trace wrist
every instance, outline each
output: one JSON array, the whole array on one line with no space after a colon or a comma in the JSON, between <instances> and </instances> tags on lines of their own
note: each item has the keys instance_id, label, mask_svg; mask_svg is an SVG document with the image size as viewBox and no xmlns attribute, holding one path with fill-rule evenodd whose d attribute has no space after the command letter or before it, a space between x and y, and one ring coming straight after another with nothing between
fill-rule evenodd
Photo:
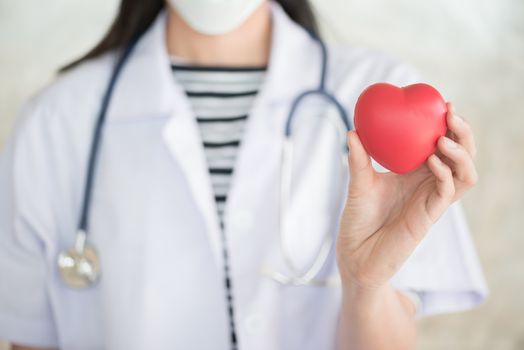
<instances>
[{"instance_id":1,"label":"wrist","mask_svg":"<svg viewBox=\"0 0 524 350\"><path fill-rule=\"evenodd\" d=\"M359 296L379 294L390 286L387 279L378 278L373 275L369 275L368 273L362 273L361 269L356 271L350 267L358 266L358 263L351 261L345 261L337 256L337 264L343 290L352 295Z\"/></svg>"},{"instance_id":2,"label":"wrist","mask_svg":"<svg viewBox=\"0 0 524 350\"><path fill-rule=\"evenodd\" d=\"M401 309L411 316L415 316L417 309L417 303L411 298L403 292L397 290L389 283L378 286L366 286L350 281L342 281L342 304L343 310L347 313L359 313L364 312L368 314L372 314L379 311L386 305L396 304L402 306Z\"/></svg>"},{"instance_id":3,"label":"wrist","mask_svg":"<svg viewBox=\"0 0 524 350\"><path fill-rule=\"evenodd\" d=\"M342 279L342 310L346 317L355 317L358 319L370 317L380 312L384 300L388 299L389 284L379 285L371 285L363 284L356 279L350 277L346 277Z\"/></svg>"},{"instance_id":4,"label":"wrist","mask_svg":"<svg viewBox=\"0 0 524 350\"><path fill-rule=\"evenodd\" d=\"M347 278L342 278L342 288L344 300L345 299L351 300L353 304L358 301L361 306L363 303L367 304L380 302L378 301L385 299L383 298L394 290L389 283L378 285L365 285L360 283L353 279Z\"/></svg>"}]
</instances>

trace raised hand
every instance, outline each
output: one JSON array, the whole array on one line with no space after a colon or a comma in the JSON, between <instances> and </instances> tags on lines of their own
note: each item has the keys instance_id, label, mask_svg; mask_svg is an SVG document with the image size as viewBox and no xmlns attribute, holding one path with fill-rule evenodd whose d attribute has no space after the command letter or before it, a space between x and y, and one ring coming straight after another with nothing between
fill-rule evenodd
<instances>
[{"instance_id":1,"label":"raised hand","mask_svg":"<svg viewBox=\"0 0 524 350\"><path fill-rule=\"evenodd\" d=\"M446 209L477 183L477 174L473 161L476 152L473 135L470 127L463 119L456 115L452 105L448 102L448 112L447 116L448 134L438 140L437 152L429 157L426 163L417 169L407 174L379 173L374 170L369 157L354 130L348 133L348 144L350 149L349 164L351 176L346 204L341 221L337 243L337 260L342 279L363 287L375 288L386 284L399 269L428 231Z\"/></svg>"}]
</instances>

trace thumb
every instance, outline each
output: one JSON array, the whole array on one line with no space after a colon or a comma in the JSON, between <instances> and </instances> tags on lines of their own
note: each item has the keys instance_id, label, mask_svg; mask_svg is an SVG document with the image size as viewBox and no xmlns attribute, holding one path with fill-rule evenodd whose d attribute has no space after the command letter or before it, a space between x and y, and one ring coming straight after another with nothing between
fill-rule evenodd
<instances>
[{"instance_id":1,"label":"thumb","mask_svg":"<svg viewBox=\"0 0 524 350\"><path fill-rule=\"evenodd\" d=\"M358 189L369 190L369 186L373 179L375 172L372 166L371 159L364 148L357 133L352 130L348 132L347 142L349 149L349 155L348 160L351 178L351 187Z\"/></svg>"}]
</instances>

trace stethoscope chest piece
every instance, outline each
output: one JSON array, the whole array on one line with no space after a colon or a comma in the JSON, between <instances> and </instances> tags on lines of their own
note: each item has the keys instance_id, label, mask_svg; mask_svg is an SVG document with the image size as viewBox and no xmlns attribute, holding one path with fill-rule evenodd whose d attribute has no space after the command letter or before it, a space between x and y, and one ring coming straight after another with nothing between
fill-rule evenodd
<instances>
[{"instance_id":1,"label":"stethoscope chest piece","mask_svg":"<svg viewBox=\"0 0 524 350\"><path fill-rule=\"evenodd\" d=\"M100 277L100 264L97 252L94 248L86 243L86 236L85 232L81 231L77 234L75 246L69 249L63 251L59 254L57 262L60 275L63 282L69 287L79 289L87 288L97 282Z\"/></svg>"}]
</instances>

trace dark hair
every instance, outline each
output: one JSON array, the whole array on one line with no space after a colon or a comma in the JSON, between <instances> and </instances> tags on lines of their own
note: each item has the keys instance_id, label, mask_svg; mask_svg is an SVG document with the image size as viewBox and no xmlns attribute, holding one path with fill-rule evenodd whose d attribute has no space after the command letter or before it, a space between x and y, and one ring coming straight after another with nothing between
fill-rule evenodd
<instances>
[{"instance_id":1,"label":"dark hair","mask_svg":"<svg viewBox=\"0 0 524 350\"><path fill-rule=\"evenodd\" d=\"M100 42L83 56L69 64L61 68L60 72L65 71L85 61L99 56L107 52L124 48L134 38L144 33L148 28L165 5L165 0L122 0L116 17L107 33ZM276 0L282 7L289 17L314 35L319 35L316 21L311 6L307 0Z\"/></svg>"}]
</instances>

